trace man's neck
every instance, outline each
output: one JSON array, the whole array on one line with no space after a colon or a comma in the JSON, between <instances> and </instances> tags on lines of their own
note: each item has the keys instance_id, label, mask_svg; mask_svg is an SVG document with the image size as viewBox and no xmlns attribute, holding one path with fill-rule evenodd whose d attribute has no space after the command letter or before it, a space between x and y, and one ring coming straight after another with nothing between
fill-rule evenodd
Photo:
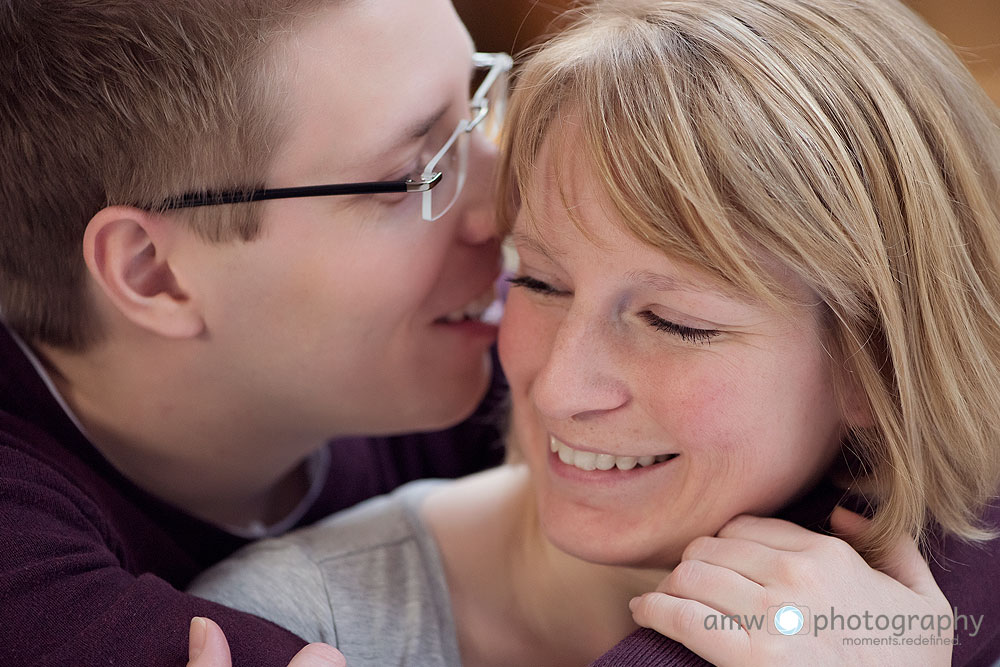
<instances>
[{"instance_id":1,"label":"man's neck","mask_svg":"<svg viewBox=\"0 0 1000 667\"><path fill-rule=\"evenodd\" d=\"M276 447L286 434L262 428L249 416L211 396L202 395L197 386L181 386L173 379L185 377L174 369L157 368L153 357L132 358L121 350L96 349L83 354L72 354L43 346L33 348L56 390L95 448L123 475L145 491L198 518L221 526L236 527L273 523L288 515L309 489L304 459L324 443L288 442L286 447Z\"/></svg>"}]
</instances>

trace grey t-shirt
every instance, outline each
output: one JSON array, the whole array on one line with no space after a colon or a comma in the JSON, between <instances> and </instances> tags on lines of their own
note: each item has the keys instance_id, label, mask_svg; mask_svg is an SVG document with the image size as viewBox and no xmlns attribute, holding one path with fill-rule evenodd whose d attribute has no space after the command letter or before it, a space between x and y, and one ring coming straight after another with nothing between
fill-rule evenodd
<instances>
[{"instance_id":1,"label":"grey t-shirt","mask_svg":"<svg viewBox=\"0 0 1000 667\"><path fill-rule=\"evenodd\" d=\"M346 656L349 667L460 667L461 663L448 590L438 547L417 513L424 496L443 482L423 480L405 485L389 495L375 498L299 531L250 545L201 575L189 589L193 594L269 619L309 641L323 641L336 647Z\"/></svg>"}]
</instances>

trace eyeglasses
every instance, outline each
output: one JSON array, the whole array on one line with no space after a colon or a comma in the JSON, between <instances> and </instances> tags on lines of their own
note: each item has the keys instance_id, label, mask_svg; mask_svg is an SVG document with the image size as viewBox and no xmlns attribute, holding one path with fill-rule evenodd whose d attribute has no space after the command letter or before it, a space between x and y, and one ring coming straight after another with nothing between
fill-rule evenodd
<instances>
[{"instance_id":1,"label":"eyeglasses","mask_svg":"<svg viewBox=\"0 0 1000 667\"><path fill-rule=\"evenodd\" d=\"M470 100L467 116L459 121L456 128L444 145L431 157L422 171L404 180L346 183L277 188L265 188L194 192L170 198L160 204L158 210L166 210L291 198L344 195L357 195L393 193L422 193L422 219L432 222L444 215L458 199L466 178L470 134L477 128L496 142L505 112L507 97L507 75L513 64L511 57L504 53L474 53L473 64L482 79Z\"/></svg>"}]
</instances>

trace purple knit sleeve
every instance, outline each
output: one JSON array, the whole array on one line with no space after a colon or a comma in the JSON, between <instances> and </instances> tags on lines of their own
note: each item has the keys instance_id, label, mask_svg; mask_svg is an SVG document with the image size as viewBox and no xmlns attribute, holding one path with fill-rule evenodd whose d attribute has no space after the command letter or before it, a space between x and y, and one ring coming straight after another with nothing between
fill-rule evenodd
<instances>
[{"instance_id":1,"label":"purple knit sleeve","mask_svg":"<svg viewBox=\"0 0 1000 667\"><path fill-rule=\"evenodd\" d=\"M593 663L590 667L705 667L711 665L681 644L652 630L642 628L634 632Z\"/></svg>"},{"instance_id":2,"label":"purple knit sleeve","mask_svg":"<svg viewBox=\"0 0 1000 667\"><path fill-rule=\"evenodd\" d=\"M0 436L0 665L60 666L65 665L141 665L145 667L179 667L186 662L189 621L194 616L208 616L221 625L230 643L234 664L255 667L283 667L305 642L286 630L264 620L178 591L169 582L152 574L134 574L125 568L132 560L149 557L141 547L129 547L110 536L117 530L107 523L119 514L138 517L133 508L123 503L104 508L53 469L6 446L11 441ZM162 552L164 560L190 561L188 556L156 524L135 520L136 542L146 542L149 552Z\"/></svg>"}]
</instances>

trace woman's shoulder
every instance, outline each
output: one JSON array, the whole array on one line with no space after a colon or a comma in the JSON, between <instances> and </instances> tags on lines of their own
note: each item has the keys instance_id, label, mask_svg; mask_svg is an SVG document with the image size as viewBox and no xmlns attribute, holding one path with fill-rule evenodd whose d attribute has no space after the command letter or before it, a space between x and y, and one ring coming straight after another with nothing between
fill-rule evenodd
<instances>
[{"instance_id":1,"label":"woman's shoulder","mask_svg":"<svg viewBox=\"0 0 1000 667\"><path fill-rule=\"evenodd\" d=\"M288 534L277 540L289 540L316 562L335 560L374 550L391 549L408 540L422 540L427 532L418 514L425 498L437 489L447 486L450 482L443 480L418 480L404 485L389 494L374 497L346 510L334 514L311 525Z\"/></svg>"},{"instance_id":2,"label":"woman's shoulder","mask_svg":"<svg viewBox=\"0 0 1000 667\"><path fill-rule=\"evenodd\" d=\"M353 667L393 664L431 664L443 667L460 664L444 573L435 544L419 519L418 510L423 498L444 481L422 481L409 484L388 495L377 497L284 536L254 543L200 576L190 589L194 594L262 616L289 629L309 641L322 641L338 647ZM441 656L436 662L426 663L430 656Z\"/></svg>"}]
</instances>

